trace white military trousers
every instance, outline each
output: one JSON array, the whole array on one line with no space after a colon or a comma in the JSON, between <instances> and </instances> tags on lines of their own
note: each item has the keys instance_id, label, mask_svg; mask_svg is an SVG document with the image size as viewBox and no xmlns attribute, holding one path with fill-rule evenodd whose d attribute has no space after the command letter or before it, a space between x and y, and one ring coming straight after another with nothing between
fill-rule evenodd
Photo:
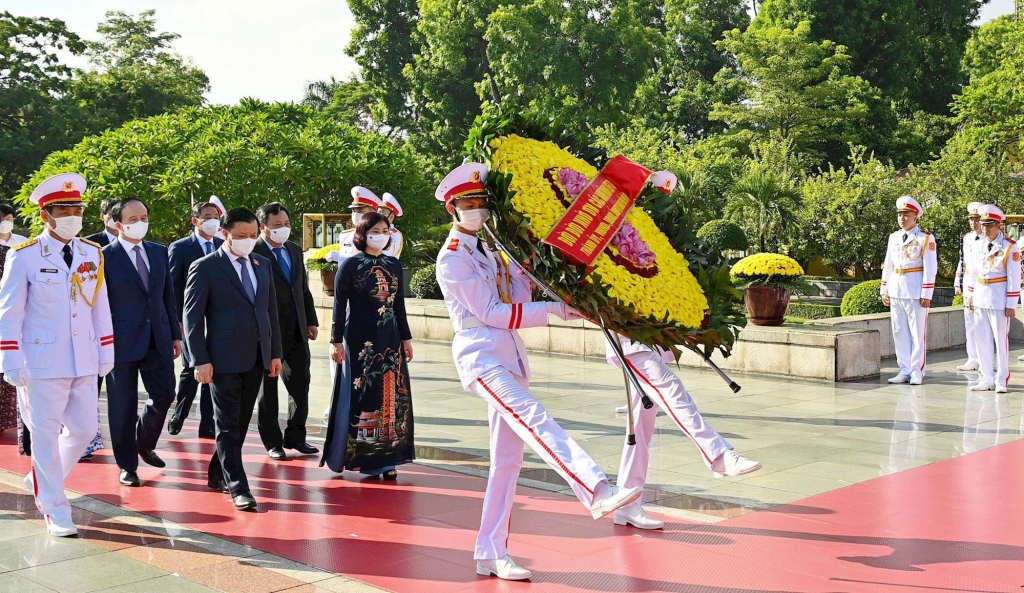
<instances>
[{"instance_id":1,"label":"white military trousers","mask_svg":"<svg viewBox=\"0 0 1024 593\"><path fill-rule=\"evenodd\" d=\"M657 413L659 406L667 415L698 448L702 460L710 469L712 462L725 452L734 448L720 434L704 421L695 403L687 391L681 379L669 369L660 354L652 351L645 351L627 355L627 362L636 374L645 391L655 405L650 409L643 409L640 394L631 388L633 411L634 409L636 445L632 446L624 443L617 483L618 488L642 487L646 484L650 455L650 447L655 429ZM642 497L629 505L634 506L642 504Z\"/></svg>"},{"instance_id":2,"label":"white military trousers","mask_svg":"<svg viewBox=\"0 0 1024 593\"><path fill-rule=\"evenodd\" d=\"M890 298L891 320L897 363L901 372L912 377L917 376L921 377L925 375L928 308L923 308L919 299L910 299Z\"/></svg>"},{"instance_id":3,"label":"white military trousers","mask_svg":"<svg viewBox=\"0 0 1024 593\"><path fill-rule=\"evenodd\" d=\"M475 547L474 558L478 560L502 559L508 553L507 544L517 479L522 466L525 443L569 484L580 501L589 508L593 502L595 490L602 481L607 482L607 478L594 461L558 424L542 405L528 392L528 380L497 366L483 373L471 386L472 391L486 400L489 406L490 452L489 476L484 497L481 524Z\"/></svg>"},{"instance_id":4,"label":"white military trousers","mask_svg":"<svg viewBox=\"0 0 1024 593\"><path fill-rule=\"evenodd\" d=\"M964 309L965 328L966 342L966 348L968 359L967 363L978 363L979 361L976 332L977 332L977 314L966 307Z\"/></svg>"},{"instance_id":5,"label":"white military trousers","mask_svg":"<svg viewBox=\"0 0 1024 593\"><path fill-rule=\"evenodd\" d=\"M71 521L71 506L64 493L64 480L74 467L96 434L98 427L96 411L98 404L97 376L94 374L75 378L31 379L27 388L18 388L20 412L32 436L31 450L32 472L37 506L48 524L54 520Z\"/></svg>"},{"instance_id":6,"label":"white military trousers","mask_svg":"<svg viewBox=\"0 0 1024 593\"><path fill-rule=\"evenodd\" d=\"M993 383L997 386L1007 386L1010 377L1009 362L1009 320L1006 316L1005 309L987 309L975 308L975 315L977 319L976 330L977 346L979 357L979 371L982 382ZM995 372L992 370L995 362Z\"/></svg>"}]
</instances>

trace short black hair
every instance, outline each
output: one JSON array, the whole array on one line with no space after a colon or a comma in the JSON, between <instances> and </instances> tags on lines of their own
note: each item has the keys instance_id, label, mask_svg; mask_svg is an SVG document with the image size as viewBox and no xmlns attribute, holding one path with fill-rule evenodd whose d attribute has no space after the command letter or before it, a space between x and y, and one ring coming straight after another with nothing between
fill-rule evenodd
<instances>
[{"instance_id":1,"label":"short black hair","mask_svg":"<svg viewBox=\"0 0 1024 593\"><path fill-rule=\"evenodd\" d=\"M0 203L0 217L5 217L8 215L12 215L16 216L16 211L11 205L4 203Z\"/></svg>"},{"instance_id":2,"label":"short black hair","mask_svg":"<svg viewBox=\"0 0 1024 593\"><path fill-rule=\"evenodd\" d=\"M112 198L107 198L101 201L100 205L101 213L104 214L110 214L113 208L120 200L117 198L110 197Z\"/></svg>"},{"instance_id":3,"label":"short black hair","mask_svg":"<svg viewBox=\"0 0 1024 593\"><path fill-rule=\"evenodd\" d=\"M285 206L278 202L270 202L272 203L265 204L258 209L256 213L258 220L261 225L265 225L269 217L283 212L290 217L290 213Z\"/></svg>"},{"instance_id":4,"label":"short black hair","mask_svg":"<svg viewBox=\"0 0 1024 593\"><path fill-rule=\"evenodd\" d=\"M110 210L110 214L114 221L118 222L122 222L122 212L126 205L130 203L135 202L142 204L145 207L148 215L148 205L139 198L132 197L119 200L114 204Z\"/></svg>"},{"instance_id":5,"label":"short black hair","mask_svg":"<svg viewBox=\"0 0 1024 593\"><path fill-rule=\"evenodd\" d=\"M219 215L220 210L218 206L211 202L194 203L191 210L192 218L200 219L198 218L202 213L202 211L208 208L212 208L216 210Z\"/></svg>"},{"instance_id":6,"label":"short black hair","mask_svg":"<svg viewBox=\"0 0 1024 593\"><path fill-rule=\"evenodd\" d=\"M367 237L369 230L381 222L389 224L385 216L377 212L373 212L363 216L354 233L353 240L353 245L360 251L366 252L367 244ZM383 249L386 250L391 244L391 238Z\"/></svg>"},{"instance_id":7,"label":"short black hair","mask_svg":"<svg viewBox=\"0 0 1024 593\"><path fill-rule=\"evenodd\" d=\"M222 218L222 225L225 230L231 230L236 224L243 223L258 222L256 215L250 210L243 207L228 209Z\"/></svg>"}]
</instances>

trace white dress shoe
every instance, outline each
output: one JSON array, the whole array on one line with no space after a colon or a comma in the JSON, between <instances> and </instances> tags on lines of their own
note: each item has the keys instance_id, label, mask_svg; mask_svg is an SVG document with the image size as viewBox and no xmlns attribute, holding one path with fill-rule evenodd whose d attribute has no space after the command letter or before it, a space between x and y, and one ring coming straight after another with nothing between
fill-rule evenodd
<instances>
[{"instance_id":1,"label":"white dress shoe","mask_svg":"<svg viewBox=\"0 0 1024 593\"><path fill-rule=\"evenodd\" d=\"M628 406L623 405L625 406L620 406L615 409L616 413L620 414L624 414L628 412Z\"/></svg>"},{"instance_id":2,"label":"white dress shoe","mask_svg":"<svg viewBox=\"0 0 1024 593\"><path fill-rule=\"evenodd\" d=\"M717 458L713 463L711 468L716 478L739 476L749 474L762 468L762 463L748 459L740 455L733 450L728 450Z\"/></svg>"},{"instance_id":3,"label":"white dress shoe","mask_svg":"<svg viewBox=\"0 0 1024 593\"><path fill-rule=\"evenodd\" d=\"M32 472L30 472L23 477L23 482L30 493L35 494L33 476Z\"/></svg>"},{"instance_id":4,"label":"white dress shoe","mask_svg":"<svg viewBox=\"0 0 1024 593\"><path fill-rule=\"evenodd\" d=\"M476 564L477 575L486 576L494 575L501 579L517 581L530 579L532 575L532 571L518 566L510 556L506 555L504 558L495 560L478 560Z\"/></svg>"},{"instance_id":5,"label":"white dress shoe","mask_svg":"<svg viewBox=\"0 0 1024 593\"><path fill-rule=\"evenodd\" d=\"M1022 356L1018 356L1018 361L1024 361L1024 355L1020 355Z\"/></svg>"},{"instance_id":6,"label":"white dress shoe","mask_svg":"<svg viewBox=\"0 0 1024 593\"><path fill-rule=\"evenodd\" d=\"M58 537L68 537L75 536L79 533L77 529L70 519L68 520L52 520L47 523L47 530L49 534Z\"/></svg>"},{"instance_id":7,"label":"white dress shoe","mask_svg":"<svg viewBox=\"0 0 1024 593\"><path fill-rule=\"evenodd\" d=\"M621 508L615 511L613 520L615 525L629 525L641 529L649 530L664 529L664 522L649 517L646 513L642 506L637 505L625 508Z\"/></svg>"},{"instance_id":8,"label":"white dress shoe","mask_svg":"<svg viewBox=\"0 0 1024 593\"><path fill-rule=\"evenodd\" d=\"M911 385L921 385L923 381L923 377L914 375L916 376L911 376L909 383Z\"/></svg>"},{"instance_id":9,"label":"white dress shoe","mask_svg":"<svg viewBox=\"0 0 1024 593\"><path fill-rule=\"evenodd\" d=\"M956 367L958 371L968 372L971 371L977 371L979 368L979 363L974 361L969 361L962 365Z\"/></svg>"},{"instance_id":10,"label":"white dress shoe","mask_svg":"<svg viewBox=\"0 0 1024 593\"><path fill-rule=\"evenodd\" d=\"M992 391L995 387L994 383L985 382L981 382L970 387L970 391Z\"/></svg>"},{"instance_id":11,"label":"white dress shoe","mask_svg":"<svg viewBox=\"0 0 1024 593\"><path fill-rule=\"evenodd\" d=\"M889 379L887 383L895 384L899 384L906 383L910 380L910 376L902 372L897 375Z\"/></svg>"},{"instance_id":12,"label":"white dress shoe","mask_svg":"<svg viewBox=\"0 0 1024 593\"><path fill-rule=\"evenodd\" d=\"M621 489L615 486L609 484L605 490L599 495L595 497L594 501L590 508L592 516L595 520L600 518L609 513L638 499L642 494L642 488L637 487Z\"/></svg>"},{"instance_id":13,"label":"white dress shoe","mask_svg":"<svg viewBox=\"0 0 1024 593\"><path fill-rule=\"evenodd\" d=\"M995 392L998 393L1007 393L1007 386L1003 385L997 385L995 388Z\"/></svg>"}]
</instances>

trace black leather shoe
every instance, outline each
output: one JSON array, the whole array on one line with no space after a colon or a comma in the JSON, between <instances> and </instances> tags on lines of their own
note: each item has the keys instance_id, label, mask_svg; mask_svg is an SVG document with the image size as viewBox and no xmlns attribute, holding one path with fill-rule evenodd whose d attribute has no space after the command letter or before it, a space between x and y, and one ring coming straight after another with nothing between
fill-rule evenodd
<instances>
[{"instance_id":1,"label":"black leather shoe","mask_svg":"<svg viewBox=\"0 0 1024 593\"><path fill-rule=\"evenodd\" d=\"M319 449L306 442L300 443L290 443L286 441L283 445L283 448L288 449L295 450L302 454L307 455L319 453Z\"/></svg>"},{"instance_id":2,"label":"black leather shoe","mask_svg":"<svg viewBox=\"0 0 1024 593\"><path fill-rule=\"evenodd\" d=\"M200 429L198 435L200 439L210 439L212 440L216 438L215 431L206 429Z\"/></svg>"},{"instance_id":3,"label":"black leather shoe","mask_svg":"<svg viewBox=\"0 0 1024 593\"><path fill-rule=\"evenodd\" d=\"M141 486L141 482L135 471L126 470L122 469L119 476L119 481L121 485L132 487L137 487Z\"/></svg>"},{"instance_id":4,"label":"black leather shoe","mask_svg":"<svg viewBox=\"0 0 1024 593\"><path fill-rule=\"evenodd\" d=\"M179 434L182 428L183 421L172 418L168 422L167 427L167 431L169 435L175 435Z\"/></svg>"},{"instance_id":5,"label":"black leather shoe","mask_svg":"<svg viewBox=\"0 0 1024 593\"><path fill-rule=\"evenodd\" d=\"M287 459L286 455L284 451L281 447L273 447L268 450L268 456L275 460L282 461Z\"/></svg>"},{"instance_id":6,"label":"black leather shoe","mask_svg":"<svg viewBox=\"0 0 1024 593\"><path fill-rule=\"evenodd\" d=\"M227 487L222 481L216 480L212 480L208 479L208 486L211 490L226 493L230 493Z\"/></svg>"},{"instance_id":7,"label":"black leather shoe","mask_svg":"<svg viewBox=\"0 0 1024 593\"><path fill-rule=\"evenodd\" d=\"M88 461L94 458L92 453L87 453L81 456L79 461Z\"/></svg>"},{"instance_id":8,"label":"black leather shoe","mask_svg":"<svg viewBox=\"0 0 1024 593\"><path fill-rule=\"evenodd\" d=\"M244 494L233 497L232 501L235 508L240 511L253 510L257 510L257 503L251 495L247 494Z\"/></svg>"},{"instance_id":9,"label":"black leather shoe","mask_svg":"<svg viewBox=\"0 0 1024 593\"><path fill-rule=\"evenodd\" d=\"M140 459L147 464L154 467L161 468L166 467L166 463L156 454L154 450L146 450L140 449L138 452Z\"/></svg>"}]
</instances>

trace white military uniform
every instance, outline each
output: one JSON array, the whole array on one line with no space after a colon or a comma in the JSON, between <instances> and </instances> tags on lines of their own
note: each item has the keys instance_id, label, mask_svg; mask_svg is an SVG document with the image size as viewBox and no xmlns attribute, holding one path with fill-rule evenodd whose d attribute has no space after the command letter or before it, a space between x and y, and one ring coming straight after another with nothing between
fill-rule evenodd
<instances>
[{"instance_id":1,"label":"white military uniform","mask_svg":"<svg viewBox=\"0 0 1024 593\"><path fill-rule=\"evenodd\" d=\"M881 293L890 297L891 319L897 362L901 374L919 380L925 375L928 308L922 307L921 300L932 298L937 270L937 246L931 234L916 227L909 231L898 230L890 235L882 276Z\"/></svg>"},{"instance_id":2,"label":"white military uniform","mask_svg":"<svg viewBox=\"0 0 1024 593\"><path fill-rule=\"evenodd\" d=\"M962 255L957 267L954 283L954 287L960 287L964 302L964 308L966 348L968 359L965 366L977 366L979 361L976 334L976 316L968 305L968 299L970 287L970 263L975 261L975 251L983 244L983 234L972 231L965 234L962 239Z\"/></svg>"},{"instance_id":3,"label":"white military uniform","mask_svg":"<svg viewBox=\"0 0 1024 593\"><path fill-rule=\"evenodd\" d=\"M672 420L696 445L706 466L710 469L714 460L733 447L703 419L696 405L685 388L681 379L667 367L667 363L675 361L670 351L659 352L647 346L619 336L619 341L627 362L639 379L645 391L657 407L645 409L641 402L641 395L631 390L635 421L636 445L624 445L617 482L618 487L643 487L646 483L650 454L650 447L655 429L658 406L663 410ZM610 344L606 344L606 356L609 363L621 368L619 360ZM626 506L639 506L642 501L638 500Z\"/></svg>"},{"instance_id":4,"label":"white military uniform","mask_svg":"<svg viewBox=\"0 0 1024 593\"><path fill-rule=\"evenodd\" d=\"M28 371L28 386L18 388L20 411L32 435L32 477L37 505L47 521L71 521L71 507L64 493L63 483L97 432L97 378L101 368L110 369L114 361L112 322L105 285L101 282L103 265L100 246L76 237L69 244L73 259L69 269L63 257L64 244L46 232L8 252L4 276L0 284L0 368L4 373Z\"/></svg>"},{"instance_id":5,"label":"white military uniform","mask_svg":"<svg viewBox=\"0 0 1024 593\"><path fill-rule=\"evenodd\" d=\"M983 245L975 251L973 263L969 264L971 279L968 297L977 318L977 345L979 357L979 372L981 376L981 385L994 385L997 390L1005 390L1009 380L1009 319L1006 315L1006 310L1015 310L1020 299L1021 279L1021 256L1019 246L1001 233L993 240L982 238ZM981 208L983 222L987 216L998 216L999 222L1003 218L1001 210L997 214L990 211L988 205ZM997 364L993 374L993 362Z\"/></svg>"},{"instance_id":6,"label":"white military uniform","mask_svg":"<svg viewBox=\"0 0 1024 593\"><path fill-rule=\"evenodd\" d=\"M390 229L391 235L391 241L384 253L385 254L399 259L404 246L404 235L392 224ZM383 196L382 208L386 208L392 211L396 219L403 216L404 213L398 200L392 194L385 192Z\"/></svg>"}]
</instances>

